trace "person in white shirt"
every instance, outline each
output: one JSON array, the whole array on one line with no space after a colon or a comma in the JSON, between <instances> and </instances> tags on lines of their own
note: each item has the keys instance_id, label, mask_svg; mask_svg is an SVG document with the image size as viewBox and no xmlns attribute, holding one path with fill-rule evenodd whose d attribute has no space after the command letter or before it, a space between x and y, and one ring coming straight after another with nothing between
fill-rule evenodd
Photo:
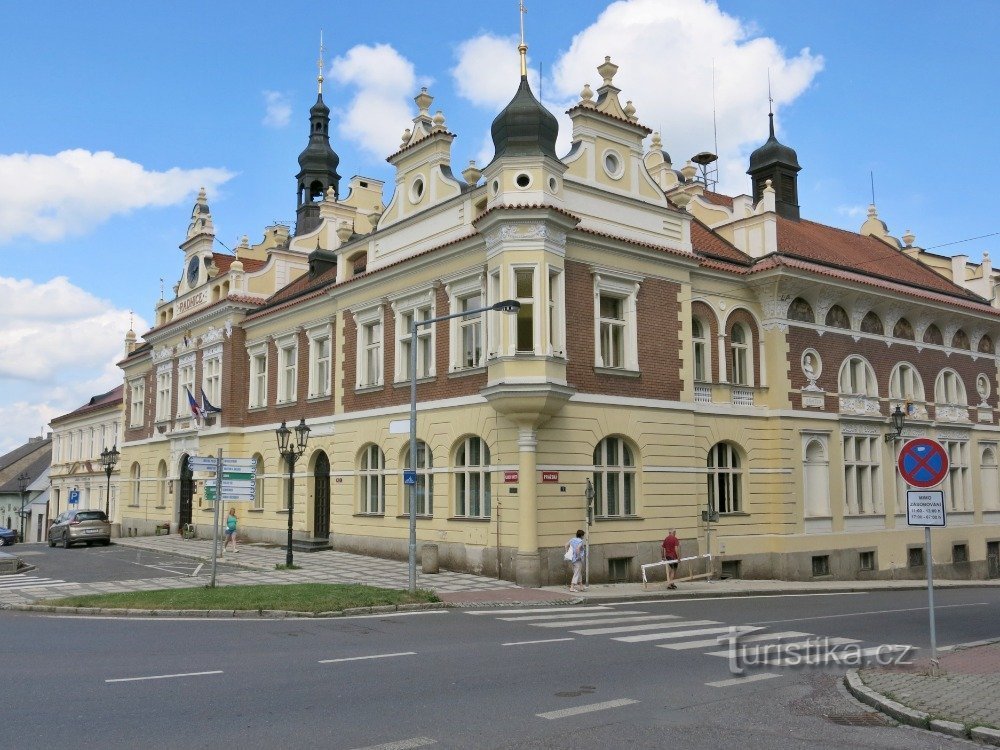
<instances>
[{"instance_id":1,"label":"person in white shirt","mask_svg":"<svg viewBox=\"0 0 1000 750\"><path fill-rule=\"evenodd\" d=\"M567 543L565 547L567 561L571 562L573 571L572 579L569 588L569 592L576 592L581 590L582 570L586 552L584 539L585 535L585 531L580 528L576 533Z\"/></svg>"}]
</instances>

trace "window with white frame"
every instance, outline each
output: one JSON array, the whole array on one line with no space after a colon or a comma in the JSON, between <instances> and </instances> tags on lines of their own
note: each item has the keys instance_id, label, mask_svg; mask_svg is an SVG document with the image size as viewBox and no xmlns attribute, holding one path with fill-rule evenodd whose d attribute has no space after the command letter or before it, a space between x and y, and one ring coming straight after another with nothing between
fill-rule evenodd
<instances>
[{"instance_id":1,"label":"window with white frame","mask_svg":"<svg viewBox=\"0 0 1000 750\"><path fill-rule=\"evenodd\" d=\"M257 452L252 458L256 461L255 468L256 473L254 502L251 507L255 510L263 510L264 506L264 495L265 469L263 456Z\"/></svg>"},{"instance_id":2,"label":"window with white frame","mask_svg":"<svg viewBox=\"0 0 1000 750\"><path fill-rule=\"evenodd\" d=\"M947 479L944 485L945 498L948 508L952 511L971 511L973 506L969 468L969 441L945 440L941 442L949 457L949 470Z\"/></svg>"},{"instance_id":3,"label":"window with white frame","mask_svg":"<svg viewBox=\"0 0 1000 750\"><path fill-rule=\"evenodd\" d=\"M485 364L485 349L483 337L483 313L481 312L470 316L456 318L451 321L453 334L452 361L452 369L467 369L480 367ZM458 312L480 309L485 306L481 290L477 290L456 294L453 298L453 311Z\"/></svg>"},{"instance_id":4,"label":"window with white frame","mask_svg":"<svg viewBox=\"0 0 1000 750\"><path fill-rule=\"evenodd\" d=\"M377 445L369 444L362 450L359 467L360 513L382 515L385 511L385 481L384 470L385 464L383 451Z\"/></svg>"},{"instance_id":5,"label":"window with white frame","mask_svg":"<svg viewBox=\"0 0 1000 750\"><path fill-rule=\"evenodd\" d=\"M635 495L636 469L633 451L621 437L607 437L600 441L594 449L593 460L594 514L600 518L635 516Z\"/></svg>"},{"instance_id":6,"label":"window with white frame","mask_svg":"<svg viewBox=\"0 0 1000 750\"><path fill-rule=\"evenodd\" d=\"M636 318L636 302L639 285L638 281L611 277L601 274L594 274L595 293L595 366L615 369L638 370Z\"/></svg>"},{"instance_id":7,"label":"window with white frame","mask_svg":"<svg viewBox=\"0 0 1000 750\"><path fill-rule=\"evenodd\" d=\"M699 318L695 317L692 320L692 348L694 371L694 381L699 382L707 382L711 381L710 370L710 353L711 349L708 339L708 328Z\"/></svg>"},{"instance_id":8,"label":"window with white frame","mask_svg":"<svg viewBox=\"0 0 1000 750\"><path fill-rule=\"evenodd\" d=\"M170 363L166 363L157 371L157 386L156 419L159 421L170 419L172 402L172 372Z\"/></svg>"},{"instance_id":9,"label":"window with white frame","mask_svg":"<svg viewBox=\"0 0 1000 750\"><path fill-rule=\"evenodd\" d=\"M268 401L268 355L266 343L262 343L249 350L250 367L249 400L249 408L257 408L266 406Z\"/></svg>"},{"instance_id":10,"label":"window with white frame","mask_svg":"<svg viewBox=\"0 0 1000 750\"><path fill-rule=\"evenodd\" d=\"M724 442L719 442L709 450L707 458L707 468L708 504L715 511L721 514L742 512L742 469L740 456L734 445Z\"/></svg>"},{"instance_id":11,"label":"window with white frame","mask_svg":"<svg viewBox=\"0 0 1000 750\"><path fill-rule=\"evenodd\" d=\"M194 383L195 377L195 363L193 355L189 355L179 361L178 370L177 415L186 417L193 415L188 396L189 393L194 394L195 387Z\"/></svg>"},{"instance_id":12,"label":"window with white frame","mask_svg":"<svg viewBox=\"0 0 1000 750\"><path fill-rule=\"evenodd\" d=\"M203 387L204 396L212 406L219 408L221 404L221 387L222 353L220 348L203 353L202 371L203 375ZM194 394L198 398L199 394Z\"/></svg>"},{"instance_id":13,"label":"window with white frame","mask_svg":"<svg viewBox=\"0 0 1000 750\"><path fill-rule=\"evenodd\" d=\"M967 405L967 398L965 386L960 376L953 370L944 370L938 376L935 386L935 401L939 404L954 405L963 406Z\"/></svg>"},{"instance_id":14,"label":"window with white frame","mask_svg":"<svg viewBox=\"0 0 1000 750\"><path fill-rule=\"evenodd\" d=\"M132 463L130 471L130 505L135 506L140 505L141 491L141 470L139 462Z\"/></svg>"},{"instance_id":15,"label":"window with white frame","mask_svg":"<svg viewBox=\"0 0 1000 750\"><path fill-rule=\"evenodd\" d=\"M521 305L515 317L515 352L520 353L534 353L535 349L535 267L514 268L514 292L515 298Z\"/></svg>"},{"instance_id":16,"label":"window with white frame","mask_svg":"<svg viewBox=\"0 0 1000 750\"><path fill-rule=\"evenodd\" d=\"M501 329L502 319L510 317L506 315L490 315L486 317L489 333L487 339L488 358L498 356L504 353L502 349ZM494 270L489 277L489 294L487 305L493 304L501 301L501 278L499 270Z\"/></svg>"},{"instance_id":17,"label":"window with white frame","mask_svg":"<svg viewBox=\"0 0 1000 750\"><path fill-rule=\"evenodd\" d=\"M903 362L895 366L890 376L889 395L891 399L909 402L923 402L925 398L924 387L919 373L915 367L908 363Z\"/></svg>"},{"instance_id":18,"label":"window with white frame","mask_svg":"<svg viewBox=\"0 0 1000 750\"><path fill-rule=\"evenodd\" d=\"M456 451L455 466L455 479L456 517L489 518L491 511L491 492L490 451L485 442L479 437L471 436L462 440Z\"/></svg>"},{"instance_id":19,"label":"window with white frame","mask_svg":"<svg viewBox=\"0 0 1000 750\"><path fill-rule=\"evenodd\" d=\"M137 427L142 425L144 421L145 395L145 378L140 378L130 382L129 387L130 397L129 427Z\"/></svg>"},{"instance_id":20,"label":"window with white frame","mask_svg":"<svg viewBox=\"0 0 1000 750\"><path fill-rule=\"evenodd\" d=\"M433 515L433 475L430 471L433 467L433 456L431 451L424 441L418 440L416 444L416 485L404 485L405 497L404 512L408 514L412 496L416 498L416 511L418 515L429 516ZM409 444L404 449L402 464L403 470L408 470L412 467Z\"/></svg>"},{"instance_id":21,"label":"window with white frame","mask_svg":"<svg viewBox=\"0 0 1000 750\"><path fill-rule=\"evenodd\" d=\"M414 322L426 321L434 316L432 292L394 302L396 338L395 381L410 380L411 340L412 329ZM435 371L435 336L434 325L418 325L416 333L416 375L418 379L434 376Z\"/></svg>"},{"instance_id":22,"label":"window with white frame","mask_svg":"<svg viewBox=\"0 0 1000 750\"><path fill-rule=\"evenodd\" d=\"M848 395L859 395L873 397L878 397L878 386L873 368L867 361L860 357L851 357L842 364L839 377L839 389L841 394Z\"/></svg>"},{"instance_id":23,"label":"window with white frame","mask_svg":"<svg viewBox=\"0 0 1000 750\"><path fill-rule=\"evenodd\" d=\"M849 515L882 514L882 505L880 470L880 460L883 441L880 436L852 435L843 435L843 444L845 480L845 513Z\"/></svg>"},{"instance_id":24,"label":"window with white frame","mask_svg":"<svg viewBox=\"0 0 1000 750\"><path fill-rule=\"evenodd\" d=\"M277 403L290 403L296 401L297 397L298 351L298 343L296 334L278 339L276 343L278 362Z\"/></svg>"},{"instance_id":25,"label":"window with white frame","mask_svg":"<svg viewBox=\"0 0 1000 750\"><path fill-rule=\"evenodd\" d=\"M383 312L381 306L376 306L355 314L357 329L357 388L364 388L383 384L383 327L382 316Z\"/></svg>"},{"instance_id":26,"label":"window with white frame","mask_svg":"<svg viewBox=\"0 0 1000 750\"><path fill-rule=\"evenodd\" d=\"M750 344L752 339L743 323L737 323L732 326L730 333L731 364L730 383L737 385L752 385L752 354Z\"/></svg>"},{"instance_id":27,"label":"window with white frame","mask_svg":"<svg viewBox=\"0 0 1000 750\"><path fill-rule=\"evenodd\" d=\"M326 325L320 328L309 331L309 377L308 398L328 397L331 393L331 341L330 326Z\"/></svg>"},{"instance_id":28,"label":"window with white frame","mask_svg":"<svg viewBox=\"0 0 1000 750\"><path fill-rule=\"evenodd\" d=\"M564 276L562 270L550 267L548 275L548 339L549 354L556 356L565 356Z\"/></svg>"}]
</instances>

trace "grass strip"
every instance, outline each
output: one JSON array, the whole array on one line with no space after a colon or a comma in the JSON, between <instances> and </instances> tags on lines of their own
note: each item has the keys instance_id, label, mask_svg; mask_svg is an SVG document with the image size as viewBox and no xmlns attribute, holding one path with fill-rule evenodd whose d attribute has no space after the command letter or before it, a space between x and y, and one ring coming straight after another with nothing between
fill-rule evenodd
<instances>
[{"instance_id":1,"label":"grass strip","mask_svg":"<svg viewBox=\"0 0 1000 750\"><path fill-rule=\"evenodd\" d=\"M230 586L211 588L205 587L83 595L42 601L37 603L53 606L175 610L281 610L319 613L351 608L433 602L441 601L432 591L419 590L412 595L407 591L380 588L357 584L332 584L309 583L305 584L285 584Z\"/></svg>"}]
</instances>

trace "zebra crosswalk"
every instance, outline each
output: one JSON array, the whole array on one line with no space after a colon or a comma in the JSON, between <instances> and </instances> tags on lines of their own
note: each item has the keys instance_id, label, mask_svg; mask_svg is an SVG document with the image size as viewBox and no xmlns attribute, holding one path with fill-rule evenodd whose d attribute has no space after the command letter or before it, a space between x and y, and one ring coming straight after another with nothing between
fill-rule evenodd
<instances>
[{"instance_id":1,"label":"zebra crosswalk","mask_svg":"<svg viewBox=\"0 0 1000 750\"><path fill-rule=\"evenodd\" d=\"M559 629L573 636L604 636L613 641L629 644L645 644L672 651L700 651L705 655L725 658L751 665L774 667L786 666L847 664L854 666L861 661L909 654L916 649L908 645L868 645L856 638L824 636L798 630L769 631L764 625L733 624L711 619L689 619L677 614L658 614L636 609L618 609L603 605L501 610L467 610L466 615L490 616L500 621L552 630ZM536 641L521 641L504 645L521 645L573 640L569 638L552 638Z\"/></svg>"},{"instance_id":2,"label":"zebra crosswalk","mask_svg":"<svg viewBox=\"0 0 1000 750\"><path fill-rule=\"evenodd\" d=\"M0 576L0 592L21 590L42 587L52 587L73 586L77 584L59 579L40 577L23 573L11 575Z\"/></svg>"}]
</instances>

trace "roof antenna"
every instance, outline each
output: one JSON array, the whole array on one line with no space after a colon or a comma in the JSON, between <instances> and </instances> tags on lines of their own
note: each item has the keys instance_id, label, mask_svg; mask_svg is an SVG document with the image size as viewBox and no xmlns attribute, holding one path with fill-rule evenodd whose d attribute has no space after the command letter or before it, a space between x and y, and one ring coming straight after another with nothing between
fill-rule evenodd
<instances>
[{"instance_id":1,"label":"roof antenna","mask_svg":"<svg viewBox=\"0 0 1000 750\"><path fill-rule=\"evenodd\" d=\"M543 97L542 88L543 85L542 80L543 66L542 62L539 62L539 94L538 98L540 103L542 100L542 95Z\"/></svg>"},{"instance_id":2,"label":"roof antenna","mask_svg":"<svg viewBox=\"0 0 1000 750\"><path fill-rule=\"evenodd\" d=\"M871 187L872 199L871 201L874 206L876 202L875 197L874 176L873 169L870 173Z\"/></svg>"},{"instance_id":3,"label":"roof antenna","mask_svg":"<svg viewBox=\"0 0 1000 750\"><path fill-rule=\"evenodd\" d=\"M771 89L770 68L767 69L768 89L769 113L769 135L771 139L775 139L773 113L773 99Z\"/></svg>"},{"instance_id":4,"label":"roof antenna","mask_svg":"<svg viewBox=\"0 0 1000 750\"><path fill-rule=\"evenodd\" d=\"M522 78L527 78L527 65L526 60L527 46L525 42L524 29L524 16L527 10L524 4L523 0L519 0L520 26L520 43L518 47L520 58L520 73Z\"/></svg>"},{"instance_id":5,"label":"roof antenna","mask_svg":"<svg viewBox=\"0 0 1000 750\"><path fill-rule=\"evenodd\" d=\"M323 35L323 31L321 28L320 35L319 58L317 63L318 67L318 75L317 79L318 85L318 94L322 96L322 86L324 78L323 75L323 56L324 52Z\"/></svg>"}]
</instances>

